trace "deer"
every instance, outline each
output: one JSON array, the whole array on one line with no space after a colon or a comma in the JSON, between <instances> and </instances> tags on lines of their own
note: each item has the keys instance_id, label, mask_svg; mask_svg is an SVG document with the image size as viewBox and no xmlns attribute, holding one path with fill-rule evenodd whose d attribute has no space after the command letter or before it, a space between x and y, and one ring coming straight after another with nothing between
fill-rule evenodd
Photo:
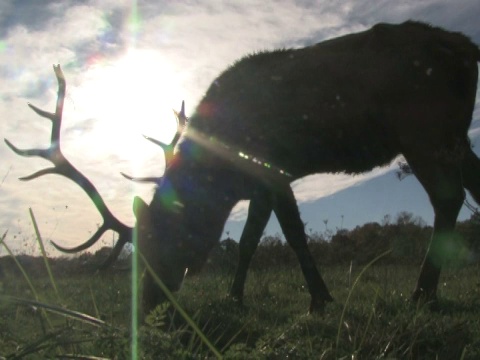
<instances>
[{"instance_id":1,"label":"deer","mask_svg":"<svg viewBox=\"0 0 480 360\"><path fill-rule=\"evenodd\" d=\"M157 186L149 205L137 196L132 203L137 223L133 229L120 223L99 199L95 203L105 222L89 240L71 249L53 243L60 250L74 252L88 248L108 229L116 231L120 236L106 264L113 262L120 249L135 234L139 251L151 268L143 278L142 306L145 313L166 300L166 294L154 279L156 274L169 291L179 291L187 269L200 269L213 246L218 242L232 208L241 200L250 200L245 226L239 242L239 263L228 295L242 304L248 267L272 212L276 215L286 240L297 255L310 295L310 312L322 311L333 299L308 248L307 238L291 183L308 175L319 173L359 174L390 163L402 155L428 195L435 214L431 239L411 299L434 304L441 270L455 237L455 224L467 190L480 205L480 161L474 153L468 135L475 105L480 49L467 36L417 21L408 21L400 24L379 23L364 31L346 35L301 48L264 51L245 56L226 69L212 82L187 122L183 107L177 116L178 128L173 143L161 146L168 150L168 163L162 177L154 178ZM66 81L58 65L54 69L59 83L56 113L48 113L29 104L36 113L53 121L51 146L47 149L20 150L5 140L12 150L23 156L39 156L51 160L55 166L24 178L28 180L50 173L66 176L81 186L93 200L100 196L91 183L63 157L60 148L59 133Z\"/></svg>"}]
</instances>

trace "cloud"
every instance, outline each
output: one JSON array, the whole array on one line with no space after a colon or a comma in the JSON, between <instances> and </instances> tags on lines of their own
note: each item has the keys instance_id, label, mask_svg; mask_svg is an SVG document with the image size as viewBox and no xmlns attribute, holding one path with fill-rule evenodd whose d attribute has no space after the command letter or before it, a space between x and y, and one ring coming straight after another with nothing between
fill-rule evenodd
<instances>
[{"instance_id":1,"label":"cloud","mask_svg":"<svg viewBox=\"0 0 480 360\"><path fill-rule=\"evenodd\" d=\"M50 137L48 120L41 119L25 105L28 101L48 111L54 110L57 90L51 64L61 63L68 79L62 138L65 153L75 166L90 177L115 213L125 222L133 224L131 207L133 196L140 195L146 199L151 198L152 186L131 184L119 175L120 170L135 175L161 175L164 165L161 151L140 137L145 128L150 136L164 136L158 124L165 118L171 121L170 109L184 99L189 113L215 77L238 58L255 51L287 47L300 47L340 35L365 29L377 22L400 22L410 19L424 20L450 29L464 32L480 44L480 29L477 18L480 11L479 0L374 1L328 0L259 2L255 0L239 1L159 1L139 2L136 9L131 1L51 1L37 2L15 1L0 1L0 133L20 147L46 147ZM41 226L46 235L71 245L85 239L99 221L96 211L80 189L66 179L50 176L27 183L18 182L16 178L50 165L40 159L27 159L16 156L5 145L0 145L0 178L6 177L0 188L0 229L17 229L25 234L32 231L27 211L30 205L42 220ZM318 175L305 178L293 184L299 202L309 202L392 171L392 166L353 177L345 175ZM140 73L151 81L153 97L145 95L146 90L136 85L135 74L112 70L131 48L147 50L160 68L168 69L167 74ZM134 96L144 96L146 104L159 114L149 123L140 117L131 120L131 126L124 127L115 116L109 118L106 113L96 113L87 101L106 105L103 111L120 116L127 108L128 99ZM103 87L94 82L105 75L112 76L105 82L116 80L116 85ZM233 214L233 219L244 219L246 203L242 203ZM107 99L109 91L119 93L129 91L115 100ZM478 102L473 120L480 121ZM470 135L478 136L475 128Z\"/></svg>"},{"instance_id":2,"label":"cloud","mask_svg":"<svg viewBox=\"0 0 480 360\"><path fill-rule=\"evenodd\" d=\"M348 188L359 186L367 181L394 171L398 170L398 162L405 159L400 155L387 166L383 167L378 167L371 171L363 174L351 175L342 173L336 174L321 174L311 175L296 181L292 184L292 188L296 197L297 203L309 203L336 193ZM248 211L248 202L241 202L234 208L230 217L230 221L244 221Z\"/></svg>"}]
</instances>

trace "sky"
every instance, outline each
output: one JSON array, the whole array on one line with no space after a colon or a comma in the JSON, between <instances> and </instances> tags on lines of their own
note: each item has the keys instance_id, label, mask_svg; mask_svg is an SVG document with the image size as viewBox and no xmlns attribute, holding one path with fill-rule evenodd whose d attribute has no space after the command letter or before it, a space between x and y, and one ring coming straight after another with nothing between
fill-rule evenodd
<instances>
[{"instance_id":1,"label":"sky","mask_svg":"<svg viewBox=\"0 0 480 360\"><path fill-rule=\"evenodd\" d=\"M153 185L135 184L122 178L120 171L136 176L161 175L164 169L162 150L144 139L142 133L167 142L174 136L175 124L172 109L178 109L185 99L187 116L196 105L209 85L222 70L244 55L257 51L304 46L345 34L364 30L379 22L400 23L410 18L464 33L480 45L480 2L476 0L399 0L239 1L25 1L1 0L0 5L0 134L19 148L48 147L51 127L49 121L38 116L27 107L29 102L45 110L54 111L57 88L52 65L60 63L66 77L67 87L60 144L66 157L93 182L114 214L127 225L133 225L132 201L137 194L149 202L153 193ZM25 183L17 179L51 165L42 159L17 157L2 141L0 145L0 233L8 232L5 240L9 247L18 251L35 252L34 231L29 213L31 207L44 240L52 239L65 246L73 246L87 239L102 220L80 187L68 180L51 174ZM397 165L393 165L353 177L341 174L309 176L292 184L308 229L321 231L326 227L352 227L367 221L380 221L384 215L403 210L417 212L431 222L432 214L427 198L413 178L399 182L394 175ZM246 214L245 201L235 208L224 230L237 240ZM478 97L470 135L474 144L477 138L480 114ZM113 235L108 233L99 246L112 244ZM273 220L266 231L272 233L279 231L278 225ZM394 206L378 204L379 199L391 199ZM48 246L50 255L59 255Z\"/></svg>"}]
</instances>

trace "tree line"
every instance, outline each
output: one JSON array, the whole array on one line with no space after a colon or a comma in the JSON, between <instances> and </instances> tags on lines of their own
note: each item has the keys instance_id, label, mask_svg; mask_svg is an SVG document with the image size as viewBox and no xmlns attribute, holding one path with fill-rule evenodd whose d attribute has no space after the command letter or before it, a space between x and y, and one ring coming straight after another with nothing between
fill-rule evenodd
<instances>
[{"instance_id":1,"label":"tree line","mask_svg":"<svg viewBox=\"0 0 480 360\"><path fill-rule=\"evenodd\" d=\"M379 264L395 264L418 265L422 262L432 234L432 227L428 225L419 217L407 212L401 212L393 219L386 215L381 223L375 222L367 223L350 230L345 229L327 230L320 232L308 232L308 239L310 251L320 266L329 266L346 264L365 265L380 255L391 249L391 252L379 260ZM479 260L480 250L480 218L479 214L473 214L470 219L457 223L456 234L448 238L445 245L445 249L447 264L453 266L470 264ZM293 251L283 239L282 234L264 236L258 247L251 264L251 269L279 266L298 266L298 261ZM219 270L223 269L234 271L238 254L238 242L228 238L222 241L213 251L205 268Z\"/></svg>"},{"instance_id":2,"label":"tree line","mask_svg":"<svg viewBox=\"0 0 480 360\"><path fill-rule=\"evenodd\" d=\"M347 265L349 264L364 265L390 249L391 252L379 260L379 264L397 264L420 265L424 257L432 232L432 227L428 225L420 218L406 212L401 212L393 219L386 215L381 223L373 222L358 226L351 230L343 229L307 232L309 247L319 266ZM477 262L480 258L480 215L474 213L470 219L457 223L456 235L450 237L445 245L446 260L452 265L464 265ZM280 234L263 236L252 261L251 268L255 270L276 267L298 266L298 261L294 253ZM49 262L54 272L60 276L80 275L95 272L112 248L105 247L94 253L86 252L78 256L53 258ZM236 240L227 237L216 245L202 271L211 271L234 272L237 264L239 246ZM47 274L43 258L26 255L17 255L16 259L28 274L43 275ZM0 260L0 275L8 273L20 275L20 270L11 256L2 256ZM124 271L129 269L131 258L125 257L116 263L114 267L106 271Z\"/></svg>"}]
</instances>

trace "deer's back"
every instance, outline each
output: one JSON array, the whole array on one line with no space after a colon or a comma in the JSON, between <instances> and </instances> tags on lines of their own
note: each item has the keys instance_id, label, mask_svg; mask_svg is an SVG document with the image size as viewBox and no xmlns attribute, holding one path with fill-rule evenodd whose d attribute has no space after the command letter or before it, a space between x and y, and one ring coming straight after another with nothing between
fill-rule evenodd
<instances>
[{"instance_id":1,"label":"deer's back","mask_svg":"<svg viewBox=\"0 0 480 360\"><path fill-rule=\"evenodd\" d=\"M250 55L231 66L213 82L191 119L190 130L238 150L257 156L287 170L296 177L318 172L361 172L386 163L404 150L405 138L412 142L425 135L425 130L432 130L430 138L439 142L457 132L459 136L466 136L475 99L477 78L477 62L480 58L478 48L465 36L418 23L409 22L399 25L380 24L365 32L349 35L297 50L281 50ZM463 115L439 121L436 115L446 112Z\"/></svg>"}]
</instances>

